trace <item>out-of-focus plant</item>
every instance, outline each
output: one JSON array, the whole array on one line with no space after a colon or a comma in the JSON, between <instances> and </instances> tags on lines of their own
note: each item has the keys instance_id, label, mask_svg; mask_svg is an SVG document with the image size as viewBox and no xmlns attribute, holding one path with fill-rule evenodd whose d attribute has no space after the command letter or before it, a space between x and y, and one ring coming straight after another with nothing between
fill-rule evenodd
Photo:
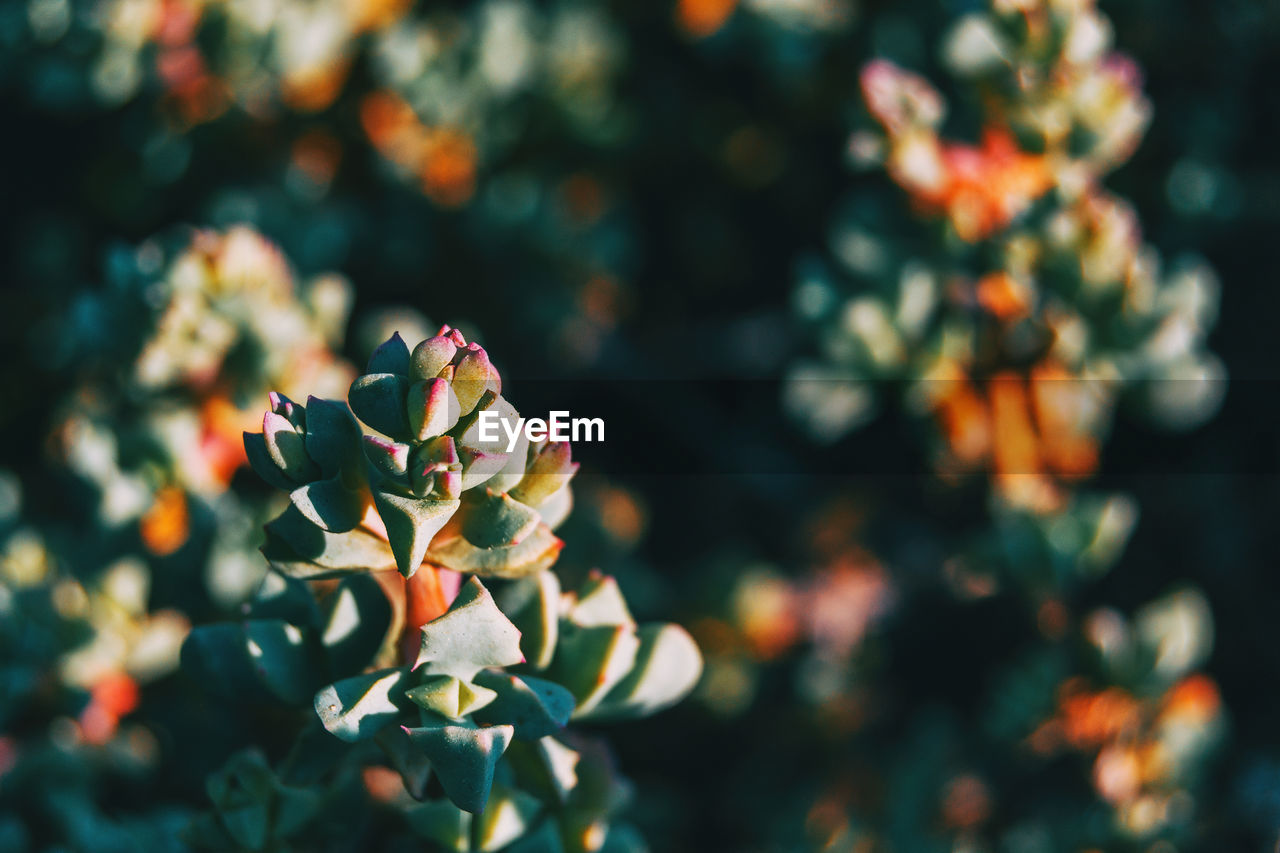
<instances>
[{"instance_id":1,"label":"out-of-focus plant","mask_svg":"<svg viewBox=\"0 0 1280 853\"><path fill-rule=\"evenodd\" d=\"M261 573L238 563L235 554L252 549L254 519L263 509L228 491L234 474L247 463L240 434L256 422L255 407L269 389L315 388L333 394L347 385L353 371L333 350L342 340L351 298L349 285L337 275L324 275L299 283L278 250L252 229L236 227L223 231L198 231L171 244L153 239L134 251L118 253L108 267L109 283L101 290L80 296L67 321L76 348L62 355L70 362L86 366L79 387L64 405L54 444L60 461L97 489L98 521L108 530L134 524L144 554L163 557L178 552L190 539L195 518L208 506L215 532L210 555L210 580L219 598L233 604L244 598Z\"/></svg>"},{"instance_id":2,"label":"out-of-focus plant","mask_svg":"<svg viewBox=\"0 0 1280 853\"><path fill-rule=\"evenodd\" d=\"M397 170L439 204L450 208L472 200L481 171L512 149L543 114L583 141L608 141L625 128L625 117L613 95L613 79L626 57L621 33L601 6L566 1L547 8L521 0L489 0L464 9L421 9L400 0L240 2L236 0L110 0L100 3L77 0L29 0L23 16L10 21L5 33L24 62L10 69L36 102L70 110L109 108L138 98L155 106L171 125L153 136L153 153L168 149L179 171L190 157L190 144L172 138L233 110L258 122L273 123L286 115L311 116L330 109L345 92L357 100L361 133ZM296 136L292 150L296 170L320 187L328 186L344 152L346 134L328 121Z\"/></svg>"},{"instance_id":3,"label":"out-of-focus plant","mask_svg":"<svg viewBox=\"0 0 1280 853\"><path fill-rule=\"evenodd\" d=\"M1155 422L1172 427L1191 427L1210 417L1222 396L1223 368L1204 346L1216 317L1217 281L1204 264L1186 263L1165 274L1155 251L1141 243L1135 212L1101 185L1106 174L1130 157L1150 117L1135 63L1110 49L1111 27L1090 3L1002 3L959 20L942 50L964 93L965 120L982 127L979 144L954 141L942 135L947 103L925 79L881 59L866 65L860 82L868 112L879 127L854 133L850 154L861 166L880 165L907 196L911 215L934 227L885 222L886 209L856 208L835 222L831 237L832 260L806 269L794 295L799 313L815 327L824 360L797 368L789 396L792 407L821 437L836 438L870 416L879 385L896 385L910 408L933 422L937 439L931 453L946 476L986 470L1005 505L1039 514L1058 511L1071 502L1071 485L1096 471L1100 445L1120 400L1131 401Z\"/></svg>"},{"instance_id":4,"label":"out-of-focus plant","mask_svg":"<svg viewBox=\"0 0 1280 853\"><path fill-rule=\"evenodd\" d=\"M174 671L189 626L184 615L172 610L148 611L149 572L144 564L126 559L106 567L92 580L80 580L46 547L44 534L20 520L20 488L15 478L5 474L1 481L5 505L0 518L0 804L0 847L16 851L49 849L57 845L86 850L174 849L172 839L187 819L182 809L166 802L121 819L102 806L100 787L113 784L137 784L155 773L161 762L161 745L151 728L130 718L140 705L142 687Z\"/></svg>"},{"instance_id":5,"label":"out-of-focus plant","mask_svg":"<svg viewBox=\"0 0 1280 853\"><path fill-rule=\"evenodd\" d=\"M533 849L637 849L633 832L608 821L625 800L625 790L602 749L563 729L569 721L644 716L671 705L692 688L701 671L700 653L686 632L673 625L636 625L614 579L594 572L573 592L564 592L551 568L563 545L552 532L570 509L569 481L576 469L567 442L509 436L519 417L502 395L501 378L483 348L447 326L410 349L397 333L372 354L365 373L353 381L346 402L308 397L305 406L273 392L261 433L245 433L247 457L263 479L289 493L290 506L268 526L264 554L273 569L244 623L197 627L183 652L186 664L203 682L227 695L267 697L298 709L300 740L287 764L275 772L253 753L237 757L209 786L216 810L191 838L217 848L254 849L301 844L323 830L325 803L359 774L371 808L388 807L407 831L453 849L499 850L521 839ZM318 725L328 732L317 745L309 741ZM489 437L485 414L496 415Z\"/></svg>"}]
</instances>

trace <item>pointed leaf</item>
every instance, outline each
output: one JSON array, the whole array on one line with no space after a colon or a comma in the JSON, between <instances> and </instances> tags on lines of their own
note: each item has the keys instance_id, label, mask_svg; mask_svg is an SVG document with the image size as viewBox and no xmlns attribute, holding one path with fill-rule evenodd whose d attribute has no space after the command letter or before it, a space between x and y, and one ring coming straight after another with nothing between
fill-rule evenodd
<instances>
[{"instance_id":1,"label":"pointed leaf","mask_svg":"<svg viewBox=\"0 0 1280 853\"><path fill-rule=\"evenodd\" d=\"M394 558L387 543L361 528L342 533L328 533L310 522L292 504L277 518L265 526L266 542L261 551L276 569L287 575L308 579L314 579L339 575L345 572L380 570L394 565Z\"/></svg>"},{"instance_id":2,"label":"pointed leaf","mask_svg":"<svg viewBox=\"0 0 1280 853\"><path fill-rule=\"evenodd\" d=\"M371 355L364 373L369 374L387 373L408 375L410 366L410 355L408 347L397 330L388 340L378 346Z\"/></svg>"},{"instance_id":3,"label":"pointed leaf","mask_svg":"<svg viewBox=\"0 0 1280 853\"><path fill-rule=\"evenodd\" d=\"M460 809L476 814L483 810L488 799L497 762L511 741L513 729L509 726L496 726L479 728L472 725L449 725L405 729L412 743L426 754L447 795Z\"/></svg>"},{"instance_id":4,"label":"pointed leaf","mask_svg":"<svg viewBox=\"0 0 1280 853\"><path fill-rule=\"evenodd\" d=\"M640 643L634 630L628 626L603 626L584 628L566 622L561 625L560 642L552 665L547 676L568 688L578 702L574 717L585 715L629 672L634 662Z\"/></svg>"},{"instance_id":5,"label":"pointed leaf","mask_svg":"<svg viewBox=\"0 0 1280 853\"><path fill-rule=\"evenodd\" d=\"M635 624L619 587L614 578L594 570L576 594L566 618L580 627L591 627L607 625L621 625L634 626Z\"/></svg>"},{"instance_id":6,"label":"pointed leaf","mask_svg":"<svg viewBox=\"0 0 1280 853\"><path fill-rule=\"evenodd\" d=\"M381 648L391 624L393 614L391 606L379 582L370 573L360 573L344 579L329 601L321 641L331 673L337 676L358 672L367 666Z\"/></svg>"},{"instance_id":7,"label":"pointed leaf","mask_svg":"<svg viewBox=\"0 0 1280 853\"><path fill-rule=\"evenodd\" d=\"M496 698L475 713L475 719L482 723L505 723L514 726L514 736L523 740L534 740L558 733L567 723L574 710L574 698L568 690L556 683L530 676L520 676L492 671L483 671L476 676L475 683L496 693Z\"/></svg>"},{"instance_id":8,"label":"pointed leaf","mask_svg":"<svg viewBox=\"0 0 1280 853\"><path fill-rule=\"evenodd\" d=\"M305 634L296 626L277 619L247 621L244 625L246 648L252 667L263 685L277 698L290 703L305 703L314 693L317 684L321 679L321 671L312 646L307 643Z\"/></svg>"},{"instance_id":9,"label":"pointed leaf","mask_svg":"<svg viewBox=\"0 0 1280 853\"><path fill-rule=\"evenodd\" d=\"M284 473L277 465L268 451L264 436L260 433L243 432L243 438L244 448L251 467L258 475L270 485L281 490L288 492L296 488L297 484Z\"/></svg>"},{"instance_id":10,"label":"pointed leaf","mask_svg":"<svg viewBox=\"0 0 1280 853\"><path fill-rule=\"evenodd\" d=\"M541 518L535 510L513 499L507 495L488 492L485 496L467 502L460 517L462 534L472 544L479 548L503 547L517 544L535 530Z\"/></svg>"},{"instance_id":11,"label":"pointed leaf","mask_svg":"<svg viewBox=\"0 0 1280 853\"><path fill-rule=\"evenodd\" d=\"M517 578L535 574L548 568L556 562L564 544L544 525L540 524L517 545L491 548L478 548L459 535L440 542L433 542L427 553L432 562L458 572L505 578Z\"/></svg>"},{"instance_id":12,"label":"pointed leaf","mask_svg":"<svg viewBox=\"0 0 1280 853\"><path fill-rule=\"evenodd\" d=\"M477 578L472 578L460 590L449 611L423 626L420 651L414 666L425 675L451 675L465 681L472 681L482 668L510 666L524 661L519 646L519 632L498 608L488 591Z\"/></svg>"},{"instance_id":13,"label":"pointed leaf","mask_svg":"<svg viewBox=\"0 0 1280 853\"><path fill-rule=\"evenodd\" d=\"M359 445L362 432L354 417L344 402L319 398L312 396L307 400L307 431L305 437L306 448L313 461L319 466L324 477L329 478L336 476L345 468L354 469L360 454Z\"/></svg>"},{"instance_id":14,"label":"pointed leaf","mask_svg":"<svg viewBox=\"0 0 1280 853\"><path fill-rule=\"evenodd\" d=\"M299 487L290 493L291 502L307 520L328 532L341 533L351 530L359 524L364 514L364 503L360 494L347 488L338 478L323 480L318 480Z\"/></svg>"},{"instance_id":15,"label":"pointed leaf","mask_svg":"<svg viewBox=\"0 0 1280 853\"><path fill-rule=\"evenodd\" d=\"M434 536L449 520L461 503L456 500L432 500L394 494L377 488L373 493L376 508L386 528L389 544L400 572L406 577L412 576L420 566Z\"/></svg>"},{"instance_id":16,"label":"pointed leaf","mask_svg":"<svg viewBox=\"0 0 1280 853\"><path fill-rule=\"evenodd\" d=\"M349 392L349 404L355 415L369 427L399 441L407 441L409 437L409 425L406 408L406 402L409 384L404 376L391 373L363 374L353 382Z\"/></svg>"},{"instance_id":17,"label":"pointed leaf","mask_svg":"<svg viewBox=\"0 0 1280 853\"><path fill-rule=\"evenodd\" d=\"M560 583L554 572L543 571L515 581L507 586L502 595L501 610L506 613L521 633L521 650L529 665L537 670L545 669L551 662L557 643L560 596Z\"/></svg>"},{"instance_id":18,"label":"pointed leaf","mask_svg":"<svg viewBox=\"0 0 1280 853\"><path fill-rule=\"evenodd\" d=\"M475 817L473 835L473 848L478 851L498 851L522 836L529 830L541 811L541 803L534 797L524 792L495 784L484 810Z\"/></svg>"},{"instance_id":19,"label":"pointed leaf","mask_svg":"<svg viewBox=\"0 0 1280 853\"><path fill-rule=\"evenodd\" d=\"M406 690L406 696L418 706L451 719L456 720L485 706L496 698L497 694L488 688L466 682L452 676L433 676L427 678L419 685Z\"/></svg>"},{"instance_id":20,"label":"pointed leaf","mask_svg":"<svg viewBox=\"0 0 1280 853\"><path fill-rule=\"evenodd\" d=\"M672 624L642 626L638 632L640 646L631 670L604 698L595 709L579 716L592 719L622 719L648 716L675 704L693 689L701 675L702 661L700 652L692 637L682 627Z\"/></svg>"},{"instance_id":21,"label":"pointed leaf","mask_svg":"<svg viewBox=\"0 0 1280 853\"><path fill-rule=\"evenodd\" d=\"M410 826L420 837L440 845L446 850L458 853L469 853L472 849L470 841L473 818L471 814L460 809L452 803L444 800L419 804L406 811L405 816Z\"/></svg>"},{"instance_id":22,"label":"pointed leaf","mask_svg":"<svg viewBox=\"0 0 1280 853\"><path fill-rule=\"evenodd\" d=\"M402 709L397 703L404 690L407 674L405 670L396 668L351 677L322 688L315 696L314 707L322 723L329 732L344 741L353 742L372 737L382 728L395 720Z\"/></svg>"}]
</instances>

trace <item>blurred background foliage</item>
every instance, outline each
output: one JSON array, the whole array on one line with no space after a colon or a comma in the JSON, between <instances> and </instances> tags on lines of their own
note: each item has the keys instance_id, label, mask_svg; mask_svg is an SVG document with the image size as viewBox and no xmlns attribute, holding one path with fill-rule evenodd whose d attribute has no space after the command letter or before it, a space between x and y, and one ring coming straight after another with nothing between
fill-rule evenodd
<instances>
[{"instance_id":1,"label":"blurred background foliage","mask_svg":"<svg viewBox=\"0 0 1280 853\"><path fill-rule=\"evenodd\" d=\"M607 419L607 443L580 447L579 496L558 570L570 586L597 567L617 576L639 618L676 618L696 635L708 661L702 686L683 706L611 733L619 765L635 786L628 814L655 850L1266 850L1280 841L1279 661L1272 658L1278 510L1273 341L1264 319L1280 312L1269 236L1280 221L1278 5L1264 2L1104 2L995 0L678 0L674 3L352 0L21 0L0 7L0 76L10 156L1 178L7 282L0 295L3 462L0 515L0 850L183 849L182 828L209 806L206 784L234 749L255 743L274 764L285 756L289 724L264 707L214 705L175 667L188 627L234 616L263 576L259 527L280 505L242 464L239 441L272 390L338 393L392 329L415 341L445 321L474 332L521 390L521 411L560 408ZM1054 214L1085 197L1115 199L1105 250L1123 257L1102 285L1184 295L1150 302L1188 321L1179 340L1197 369L1154 379L1135 333L1117 333L1138 298L1099 305L1047 285L1064 268L1088 269L1089 247L1061 240L1054 267L1034 245L1054 243ZM901 362L874 357L887 334L863 297L892 301L924 279L938 321ZM350 830L327 835L323 850L390 849L397 843L368 778L341 792ZM951 180L903 168L894 147L926 139ZM926 376L966 391L923 410L909 386ZM896 68L889 106L877 105L867 69ZM1202 392L1165 406L1142 389L1180 388L1192 376ZM953 374L931 373L956 340L976 341ZM1075 391L1056 406L1033 399L1053 378ZM840 430L813 431L813 413L834 404ZM814 366L829 373L798 394L793 379ZM977 187L983 217L966 219L965 193ZM1082 329L1107 352L1066 347ZM1092 62L1120 91L1100 96ZM999 39L972 25L994 13Z\"/></svg>"}]
</instances>

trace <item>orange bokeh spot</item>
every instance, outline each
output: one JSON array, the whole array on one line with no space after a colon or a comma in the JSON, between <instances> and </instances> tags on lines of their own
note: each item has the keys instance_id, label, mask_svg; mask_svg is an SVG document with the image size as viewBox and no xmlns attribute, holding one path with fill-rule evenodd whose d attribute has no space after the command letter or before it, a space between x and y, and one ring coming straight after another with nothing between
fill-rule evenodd
<instances>
[{"instance_id":1,"label":"orange bokeh spot","mask_svg":"<svg viewBox=\"0 0 1280 853\"><path fill-rule=\"evenodd\" d=\"M166 556L175 552L187 541L190 531L189 510L185 494L179 487L167 486L157 491L151 507L140 521L140 536L147 549L157 556Z\"/></svg>"},{"instance_id":2,"label":"orange bokeh spot","mask_svg":"<svg viewBox=\"0 0 1280 853\"><path fill-rule=\"evenodd\" d=\"M680 28L687 34L695 38L704 38L712 35L720 30L737 7L737 0L678 0L676 11L676 21Z\"/></svg>"}]
</instances>

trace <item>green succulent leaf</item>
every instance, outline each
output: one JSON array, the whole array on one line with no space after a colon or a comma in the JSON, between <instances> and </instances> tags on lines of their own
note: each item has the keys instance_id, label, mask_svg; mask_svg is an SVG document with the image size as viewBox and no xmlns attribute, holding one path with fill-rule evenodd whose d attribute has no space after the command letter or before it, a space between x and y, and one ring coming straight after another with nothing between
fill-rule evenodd
<instances>
[{"instance_id":1,"label":"green succulent leaf","mask_svg":"<svg viewBox=\"0 0 1280 853\"><path fill-rule=\"evenodd\" d=\"M557 644L560 595L560 583L554 572L542 571L512 582L503 592L501 608L521 632L520 646L527 662L533 668L541 670L550 665Z\"/></svg>"},{"instance_id":2,"label":"green succulent leaf","mask_svg":"<svg viewBox=\"0 0 1280 853\"><path fill-rule=\"evenodd\" d=\"M406 696L421 708L451 719L457 720L491 703L498 695L494 690L464 681L453 676L442 675L428 677L420 684L406 690Z\"/></svg>"},{"instance_id":3,"label":"green succulent leaf","mask_svg":"<svg viewBox=\"0 0 1280 853\"><path fill-rule=\"evenodd\" d=\"M262 433L243 432L243 442L246 455L252 469L265 481L270 485L283 491L289 492L296 488L297 484L278 467L268 450L266 442Z\"/></svg>"},{"instance_id":4,"label":"green succulent leaf","mask_svg":"<svg viewBox=\"0 0 1280 853\"><path fill-rule=\"evenodd\" d=\"M291 502L305 518L323 530L334 533L344 533L356 527L360 522L364 512L364 503L360 494L346 487L337 477L331 479L315 481L299 487L290 493Z\"/></svg>"},{"instance_id":5,"label":"green succulent leaf","mask_svg":"<svg viewBox=\"0 0 1280 853\"><path fill-rule=\"evenodd\" d=\"M277 619L249 620L244 626L246 650L255 673L268 691L281 700L290 703L304 703L314 693L316 685L323 679L314 647L308 642L305 633L296 626Z\"/></svg>"},{"instance_id":6,"label":"green succulent leaf","mask_svg":"<svg viewBox=\"0 0 1280 853\"><path fill-rule=\"evenodd\" d=\"M511 726L476 727L472 724L447 724L405 729L412 743L427 756L448 797L461 809L476 814L484 810L493 782L494 772L499 760L511 741L513 732Z\"/></svg>"},{"instance_id":7,"label":"green succulent leaf","mask_svg":"<svg viewBox=\"0 0 1280 853\"><path fill-rule=\"evenodd\" d=\"M366 457L377 472L384 477L398 481L403 480L408 470L411 449L409 445L378 436L366 435L363 438L363 448Z\"/></svg>"},{"instance_id":8,"label":"green succulent leaf","mask_svg":"<svg viewBox=\"0 0 1280 853\"><path fill-rule=\"evenodd\" d=\"M250 605L249 614L252 619L279 619L304 628L314 628L320 625L320 611L310 590L305 582L270 570L265 575Z\"/></svg>"},{"instance_id":9,"label":"green succulent leaf","mask_svg":"<svg viewBox=\"0 0 1280 853\"><path fill-rule=\"evenodd\" d=\"M596 571L591 573L587 580L577 592L567 613L567 620L580 627L589 627L619 625L634 626L635 622L630 612L623 595L615 579L611 576Z\"/></svg>"},{"instance_id":10,"label":"green succulent leaf","mask_svg":"<svg viewBox=\"0 0 1280 853\"><path fill-rule=\"evenodd\" d=\"M579 716L594 719L622 719L648 716L673 705L690 692L696 684L702 672L702 660L700 652L692 637L682 627L672 624L642 626L637 633L640 643L632 669L603 699L594 709Z\"/></svg>"},{"instance_id":11,"label":"green succulent leaf","mask_svg":"<svg viewBox=\"0 0 1280 853\"><path fill-rule=\"evenodd\" d=\"M377 580L366 572L345 577L328 602L321 639L330 673L337 675L358 672L370 663L384 643L393 615L391 605Z\"/></svg>"},{"instance_id":12,"label":"green succulent leaf","mask_svg":"<svg viewBox=\"0 0 1280 853\"><path fill-rule=\"evenodd\" d=\"M449 675L468 682L473 681L480 670L487 667L503 667L518 664L524 660L519 645L520 633L499 609L488 591L478 579L472 578L462 588L448 611L421 628L421 647L413 668L426 676Z\"/></svg>"},{"instance_id":13,"label":"green succulent leaf","mask_svg":"<svg viewBox=\"0 0 1280 853\"><path fill-rule=\"evenodd\" d=\"M414 349L411 355L410 375L416 380L423 380L437 377L444 368L452 363L458 349L456 343L448 337L440 335L422 341Z\"/></svg>"},{"instance_id":14,"label":"green succulent leaf","mask_svg":"<svg viewBox=\"0 0 1280 853\"><path fill-rule=\"evenodd\" d=\"M556 683L531 676L523 676L485 670L476 676L475 683L494 692L495 699L475 712L475 719L482 723L505 723L514 726L514 737L524 740L535 740L560 732L568 722L574 710L574 697L568 690Z\"/></svg>"},{"instance_id":15,"label":"green succulent leaf","mask_svg":"<svg viewBox=\"0 0 1280 853\"><path fill-rule=\"evenodd\" d=\"M323 725L330 733L343 740L350 742L371 738L396 718L402 710L397 700L403 694L407 676L406 669L394 668L350 677L324 687L315 695L314 707Z\"/></svg>"},{"instance_id":16,"label":"green succulent leaf","mask_svg":"<svg viewBox=\"0 0 1280 853\"><path fill-rule=\"evenodd\" d=\"M473 816L446 800L440 800L416 805L405 812L406 819L412 829L421 837L456 853L468 853L472 850L470 838Z\"/></svg>"},{"instance_id":17,"label":"green succulent leaf","mask_svg":"<svg viewBox=\"0 0 1280 853\"><path fill-rule=\"evenodd\" d=\"M635 631L630 626L610 625L583 628L569 623L562 623L560 642L552 665L548 671L548 677L565 686L574 695L577 705L574 717L584 716L618 683L626 676L633 666L640 643Z\"/></svg>"},{"instance_id":18,"label":"green succulent leaf","mask_svg":"<svg viewBox=\"0 0 1280 853\"><path fill-rule=\"evenodd\" d=\"M387 757L390 764L400 775L405 788L413 798L420 801L424 800L431 775L431 766L429 760L418 750L413 747L402 727L392 726L381 729L375 737L375 741Z\"/></svg>"},{"instance_id":19,"label":"green succulent leaf","mask_svg":"<svg viewBox=\"0 0 1280 853\"><path fill-rule=\"evenodd\" d=\"M466 502L461 517L461 533L472 544L479 548L491 548L509 546L517 544L534 531L541 519L537 511L504 494L496 494L487 490L485 496Z\"/></svg>"},{"instance_id":20,"label":"green succulent leaf","mask_svg":"<svg viewBox=\"0 0 1280 853\"><path fill-rule=\"evenodd\" d=\"M500 785L494 785L484 810L475 816L473 834L473 849L479 851L499 851L528 832L542 810L541 804L535 797L516 789Z\"/></svg>"},{"instance_id":21,"label":"green succulent leaf","mask_svg":"<svg viewBox=\"0 0 1280 853\"><path fill-rule=\"evenodd\" d=\"M397 330L388 340L378 346L371 355L366 368L365 374L391 373L405 375L409 373L410 363L410 353L407 345Z\"/></svg>"},{"instance_id":22,"label":"green succulent leaf","mask_svg":"<svg viewBox=\"0 0 1280 853\"><path fill-rule=\"evenodd\" d=\"M435 535L449 520L460 505L460 500L433 500L401 495L379 489L372 492L376 508L386 528L390 547L399 570L406 578L412 576L420 566Z\"/></svg>"},{"instance_id":23,"label":"green succulent leaf","mask_svg":"<svg viewBox=\"0 0 1280 853\"><path fill-rule=\"evenodd\" d=\"M317 477L320 471L307 452L304 437L286 417L268 411L264 416L263 435L268 455L278 468L296 482L306 482Z\"/></svg>"},{"instance_id":24,"label":"green succulent leaf","mask_svg":"<svg viewBox=\"0 0 1280 853\"><path fill-rule=\"evenodd\" d=\"M353 382L349 392L349 403L354 414L368 426L398 441L407 441L411 437L406 406L409 385L405 376L392 373L363 374Z\"/></svg>"},{"instance_id":25,"label":"green succulent leaf","mask_svg":"<svg viewBox=\"0 0 1280 853\"><path fill-rule=\"evenodd\" d=\"M341 533L329 533L313 524L292 504L277 518L265 526L266 542L261 550L273 567L287 575L303 579L318 579L358 571L372 571L392 567L396 562L387 542L360 528Z\"/></svg>"},{"instance_id":26,"label":"green succulent leaf","mask_svg":"<svg viewBox=\"0 0 1280 853\"><path fill-rule=\"evenodd\" d=\"M307 429L305 443L308 453L320 468L324 478L333 478L346 469L354 470L359 459L361 431L352 413L344 402L319 398L312 396L307 401Z\"/></svg>"},{"instance_id":27,"label":"green succulent leaf","mask_svg":"<svg viewBox=\"0 0 1280 853\"><path fill-rule=\"evenodd\" d=\"M548 568L556 562L564 544L544 524L540 524L518 544L488 548L478 548L460 535L433 542L427 553L428 558L435 564L460 572L502 578L518 578L535 574Z\"/></svg>"},{"instance_id":28,"label":"green succulent leaf","mask_svg":"<svg viewBox=\"0 0 1280 853\"><path fill-rule=\"evenodd\" d=\"M407 397L407 411L411 433L418 441L424 441L444 434L457 423L460 413L458 400L449 382L441 377L417 382L410 386Z\"/></svg>"},{"instance_id":29,"label":"green succulent leaf","mask_svg":"<svg viewBox=\"0 0 1280 853\"><path fill-rule=\"evenodd\" d=\"M194 627L184 642L181 651L181 665L186 672L200 682L203 688L218 696L242 698L260 693L261 685L248 654L245 628L239 623L218 623Z\"/></svg>"}]
</instances>

